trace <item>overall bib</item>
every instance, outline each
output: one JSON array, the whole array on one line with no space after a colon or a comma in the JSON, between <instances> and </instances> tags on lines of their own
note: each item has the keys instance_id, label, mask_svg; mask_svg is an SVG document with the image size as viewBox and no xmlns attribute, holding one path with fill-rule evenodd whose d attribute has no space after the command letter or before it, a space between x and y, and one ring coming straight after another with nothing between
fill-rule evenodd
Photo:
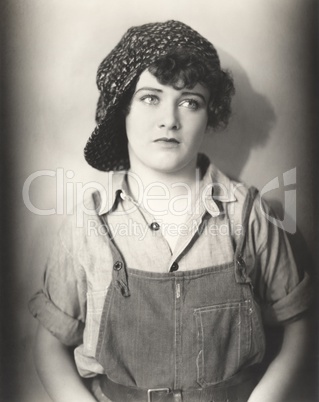
<instances>
[{"instance_id":1,"label":"overall bib","mask_svg":"<svg viewBox=\"0 0 319 402\"><path fill-rule=\"evenodd\" d=\"M254 299L251 282L246 272L245 258L246 252L246 236L249 216L256 190L252 189L248 194L244 205L242 221L243 231L235 247L233 261L228 264L187 271L161 273L134 269L127 268L121 255L113 243L116 258L113 268L112 283L108 290L104 305L95 359L104 367L106 375L100 377L100 387L106 397L113 402L155 402L159 401L192 402L246 402L257 382L254 366L262 360L265 347L264 335L259 308Z\"/></svg>"}]
</instances>

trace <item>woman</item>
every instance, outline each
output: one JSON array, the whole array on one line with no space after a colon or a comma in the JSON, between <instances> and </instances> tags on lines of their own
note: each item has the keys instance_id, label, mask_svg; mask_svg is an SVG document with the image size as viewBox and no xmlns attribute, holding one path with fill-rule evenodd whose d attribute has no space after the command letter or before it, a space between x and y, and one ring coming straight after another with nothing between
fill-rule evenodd
<instances>
[{"instance_id":1,"label":"woman","mask_svg":"<svg viewBox=\"0 0 319 402\"><path fill-rule=\"evenodd\" d=\"M266 220L260 209L261 201L256 190L232 181L218 170L198 149L211 128L227 124L234 87L230 74L222 70L215 47L191 28L177 20L132 27L100 65L97 78L100 95L97 111L97 126L86 146L85 157L89 164L106 172L106 192L95 192L88 201L97 213L86 217L81 227L71 218L61 228L47 265L43 289L30 302L31 311L40 321L35 350L37 369L47 391L54 401L94 401L93 395L83 384L76 371L83 377L93 377L91 389L97 400L118 402L133 401L249 401L284 401L304 354L307 321L304 314L311 304L309 277L296 268L289 245L283 231ZM282 349L261 378L258 368L263 360L265 349L264 325L284 325L284 339ZM75 346L75 366L66 346Z\"/></svg>"}]
</instances>

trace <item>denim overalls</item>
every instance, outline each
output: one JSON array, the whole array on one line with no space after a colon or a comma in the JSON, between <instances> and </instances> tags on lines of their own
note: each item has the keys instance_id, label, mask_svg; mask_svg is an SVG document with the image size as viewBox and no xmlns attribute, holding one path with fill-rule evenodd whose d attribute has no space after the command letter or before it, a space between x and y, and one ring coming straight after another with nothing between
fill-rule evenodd
<instances>
[{"instance_id":1,"label":"denim overalls","mask_svg":"<svg viewBox=\"0 0 319 402\"><path fill-rule=\"evenodd\" d=\"M262 360L265 348L264 334L259 308L254 299L250 278L246 274L245 256L246 236L249 216L256 190L251 188L246 198L242 218L243 232L235 247L233 262L228 264L207 267L191 271L161 273L134 269L127 268L120 253L112 242L116 259L113 268L112 284L108 290L104 305L95 359L104 367L106 376L101 376L100 385L105 395L113 402L154 402L158 401L193 402L246 402L256 383L258 377L253 373L255 364Z\"/></svg>"}]
</instances>

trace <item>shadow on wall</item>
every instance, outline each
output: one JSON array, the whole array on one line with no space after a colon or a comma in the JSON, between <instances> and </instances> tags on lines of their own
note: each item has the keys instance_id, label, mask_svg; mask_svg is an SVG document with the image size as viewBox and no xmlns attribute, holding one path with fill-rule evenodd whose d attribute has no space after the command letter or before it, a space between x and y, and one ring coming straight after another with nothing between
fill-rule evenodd
<instances>
[{"instance_id":1,"label":"shadow on wall","mask_svg":"<svg viewBox=\"0 0 319 402\"><path fill-rule=\"evenodd\" d=\"M236 92L232 104L232 116L229 124L226 130L207 136L203 145L205 152L220 169L231 177L237 179L240 175L249 157L251 149L264 146L267 142L276 119L273 107L267 98L261 94L257 93L253 88L246 73L239 63L233 57L221 50L218 50L223 68L229 69L233 75Z\"/></svg>"}]
</instances>

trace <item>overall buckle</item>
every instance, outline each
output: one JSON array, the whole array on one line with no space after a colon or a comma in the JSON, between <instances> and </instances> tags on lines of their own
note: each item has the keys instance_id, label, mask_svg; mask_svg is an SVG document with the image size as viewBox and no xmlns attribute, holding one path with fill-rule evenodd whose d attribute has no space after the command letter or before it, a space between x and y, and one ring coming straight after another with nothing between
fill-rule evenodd
<instances>
[{"instance_id":1,"label":"overall buckle","mask_svg":"<svg viewBox=\"0 0 319 402\"><path fill-rule=\"evenodd\" d=\"M148 402L152 402L152 393L159 392L166 392L167 395L170 391L170 389L168 388L159 388L155 389L148 389L147 394L148 400L147 398Z\"/></svg>"}]
</instances>

